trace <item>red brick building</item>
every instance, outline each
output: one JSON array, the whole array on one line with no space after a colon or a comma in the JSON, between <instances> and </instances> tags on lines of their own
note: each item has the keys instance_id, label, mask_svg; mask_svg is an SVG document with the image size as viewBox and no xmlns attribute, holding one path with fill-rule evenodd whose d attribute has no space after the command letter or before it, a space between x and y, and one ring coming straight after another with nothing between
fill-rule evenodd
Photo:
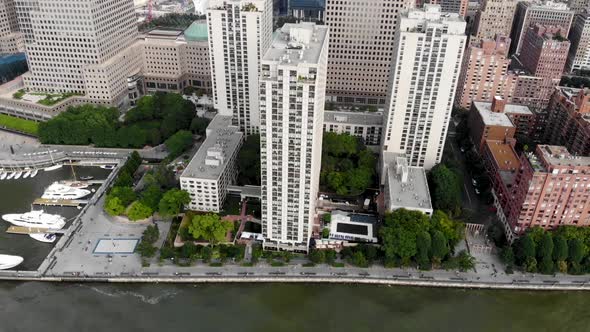
<instances>
[{"instance_id":1,"label":"red brick building","mask_svg":"<svg viewBox=\"0 0 590 332\"><path fill-rule=\"evenodd\" d=\"M545 127L544 141L557 145L563 145L574 155L590 156L590 89L579 89L564 87L557 87L547 110L547 123L550 124Z\"/></svg>"}]
</instances>

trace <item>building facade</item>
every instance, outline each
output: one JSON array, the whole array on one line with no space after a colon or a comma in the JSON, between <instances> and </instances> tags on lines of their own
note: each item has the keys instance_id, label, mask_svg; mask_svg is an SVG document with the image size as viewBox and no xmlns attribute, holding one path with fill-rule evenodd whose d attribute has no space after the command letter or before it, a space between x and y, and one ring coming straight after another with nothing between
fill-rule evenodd
<instances>
[{"instance_id":1,"label":"building facade","mask_svg":"<svg viewBox=\"0 0 590 332\"><path fill-rule=\"evenodd\" d=\"M328 27L307 23L286 24L275 33L272 46L263 57L260 84L260 108L261 118L260 141L261 145L262 223L262 232L265 239L263 247L281 250L308 251L314 220L316 216L315 207L319 185L321 158L328 51Z\"/></svg>"},{"instance_id":2,"label":"building facade","mask_svg":"<svg viewBox=\"0 0 590 332\"><path fill-rule=\"evenodd\" d=\"M530 27L537 25L557 27L561 28L560 32L562 37L567 38L574 16L574 12L570 10L565 3L549 1L542 3L533 1L529 2L525 1L521 1L517 5L513 23L511 35L512 43L510 49L510 54L521 54L521 51L525 37ZM523 51L522 54L527 53Z\"/></svg>"},{"instance_id":3,"label":"building facade","mask_svg":"<svg viewBox=\"0 0 590 332\"><path fill-rule=\"evenodd\" d=\"M441 6L441 11L447 13L456 13L463 17L466 17L467 13L468 4L468 0L431 0L427 3L432 4L437 4Z\"/></svg>"},{"instance_id":4,"label":"building facade","mask_svg":"<svg viewBox=\"0 0 590 332\"><path fill-rule=\"evenodd\" d=\"M390 72L395 32L400 11L414 7L415 0L362 0L358 1L326 0L326 23L330 28L330 43L328 68L327 94L330 101L352 104L384 105L387 92L387 83Z\"/></svg>"},{"instance_id":5,"label":"building facade","mask_svg":"<svg viewBox=\"0 0 590 332\"><path fill-rule=\"evenodd\" d=\"M362 138L364 144L371 146L379 146L382 140L383 126L383 112L357 112L335 111L330 111L324 110L324 132L333 132L339 134L347 134Z\"/></svg>"},{"instance_id":6,"label":"building facade","mask_svg":"<svg viewBox=\"0 0 590 332\"><path fill-rule=\"evenodd\" d=\"M568 3L568 7L573 11L577 13L579 13L583 12L587 9L590 4L590 1L586 0L569 0Z\"/></svg>"},{"instance_id":7,"label":"building facade","mask_svg":"<svg viewBox=\"0 0 590 332\"><path fill-rule=\"evenodd\" d=\"M570 40L571 44L569 51L566 67L567 71L578 70L586 70L590 69L590 14L585 10L576 14L568 39Z\"/></svg>"},{"instance_id":8,"label":"building facade","mask_svg":"<svg viewBox=\"0 0 590 332\"><path fill-rule=\"evenodd\" d=\"M457 14L443 14L438 5L425 5L423 9L406 11L401 14L396 34L387 101L383 142L383 151L406 155L410 166L424 167L428 170L440 162L445 141L466 42L465 29L465 21Z\"/></svg>"},{"instance_id":9,"label":"building facade","mask_svg":"<svg viewBox=\"0 0 590 332\"><path fill-rule=\"evenodd\" d=\"M133 2L129 0L115 0L107 2L94 0L66 0L57 2L50 0L15 0L20 29L24 35L28 61L29 72L23 75L24 85L30 91L53 93L73 93L82 94L92 102L122 107L127 98L127 80L141 70L141 56L138 49L133 46L138 34Z\"/></svg>"},{"instance_id":10,"label":"building facade","mask_svg":"<svg viewBox=\"0 0 590 332\"><path fill-rule=\"evenodd\" d=\"M520 168L515 176L513 184L505 194L509 197L508 202L499 216L504 224L507 237L510 241L522 234L530 227L538 226L547 229L552 229L562 225L581 226L590 226L590 201L587 197L590 193L590 157L580 157L570 154L564 146L538 145L534 153L526 153L520 156Z\"/></svg>"},{"instance_id":11,"label":"building facade","mask_svg":"<svg viewBox=\"0 0 590 332\"><path fill-rule=\"evenodd\" d=\"M553 95L547 111L547 123L551 125L545 126L545 130L544 141L554 145L564 145L572 155L579 156L590 156L590 91L587 89L579 89L563 87L558 87Z\"/></svg>"},{"instance_id":12,"label":"building facade","mask_svg":"<svg viewBox=\"0 0 590 332\"><path fill-rule=\"evenodd\" d=\"M483 39L479 45L468 47L464 57L455 100L455 105L467 109L471 107L472 101L490 101L495 96L500 96L509 102L512 98L512 95L517 78L515 74L508 70L511 61L508 55L508 51L510 39L503 36L497 36L495 40Z\"/></svg>"},{"instance_id":13,"label":"building facade","mask_svg":"<svg viewBox=\"0 0 590 332\"><path fill-rule=\"evenodd\" d=\"M258 132L260 118L259 111L258 78L261 58L270 46L272 34L273 20L272 0L211 0L207 12L207 20L209 31L209 48L214 106L221 115L232 115L234 123L248 135Z\"/></svg>"},{"instance_id":14,"label":"building facade","mask_svg":"<svg viewBox=\"0 0 590 332\"><path fill-rule=\"evenodd\" d=\"M518 0L483 0L481 7L476 16L472 36L470 39L470 45L478 45L482 39L495 39L497 35L509 36L510 34L515 11Z\"/></svg>"},{"instance_id":15,"label":"building facade","mask_svg":"<svg viewBox=\"0 0 590 332\"><path fill-rule=\"evenodd\" d=\"M18 22L16 14L16 10L14 0L4 0L0 2L0 55L7 54L12 54L22 52L24 52L24 42L18 26Z\"/></svg>"},{"instance_id":16,"label":"building facade","mask_svg":"<svg viewBox=\"0 0 590 332\"><path fill-rule=\"evenodd\" d=\"M227 186L235 183L238 174L237 157L243 141L243 136L238 127L232 125L231 116L217 115L211 122L206 130L206 138L180 177L180 187L189 193L191 201L188 205L188 209L195 211L212 212L217 213L221 211L227 194Z\"/></svg>"}]
</instances>

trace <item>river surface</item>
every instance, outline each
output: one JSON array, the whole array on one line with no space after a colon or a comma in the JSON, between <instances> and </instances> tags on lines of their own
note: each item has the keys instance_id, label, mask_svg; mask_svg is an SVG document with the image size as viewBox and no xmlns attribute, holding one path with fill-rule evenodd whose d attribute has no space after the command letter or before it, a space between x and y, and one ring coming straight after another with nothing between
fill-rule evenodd
<instances>
[{"instance_id":1,"label":"river surface","mask_svg":"<svg viewBox=\"0 0 590 332\"><path fill-rule=\"evenodd\" d=\"M155 284L133 285L22 283L0 283L0 331L200 331L368 331L488 331L492 332L503 331L590 331L589 293L457 290L426 288L344 285L306 284L271 284L169 285Z\"/></svg>"},{"instance_id":2,"label":"river surface","mask_svg":"<svg viewBox=\"0 0 590 332\"><path fill-rule=\"evenodd\" d=\"M92 175L96 179L105 179L111 170L105 170L98 167L76 167L64 166L61 168L50 172L40 171L36 177L16 180L0 180L0 214L23 213L31 210L31 205L35 199L41 197L44 191L51 183L61 180L72 180L76 177ZM12 224L0 219L0 254L5 254L22 256L25 260L18 269L27 270L36 270L56 243L42 243L31 238L27 235L13 234L6 233L6 229ZM79 213L78 209L71 207L45 207L35 206L35 209L42 209L47 212L64 216L68 221L66 228L71 224L73 218ZM95 184L92 188L98 188ZM92 196L83 198L87 199Z\"/></svg>"},{"instance_id":3,"label":"river surface","mask_svg":"<svg viewBox=\"0 0 590 332\"><path fill-rule=\"evenodd\" d=\"M357 285L297 284L257 284L183 285L145 284L138 285L80 284L59 284L32 282L0 282L0 332L27 331L200 331L398 331L536 331L590 331L590 293L570 292L487 291ZM0 214L26 212L35 198L40 197L44 189L54 181L73 178L70 166L55 171L39 173L35 179L0 181ZM23 269L36 269L54 245L38 242L26 236L5 233L8 223L0 221L0 253L24 256ZM77 175L92 175L99 179L105 178L109 172L98 168L75 168ZM48 207L46 211L60 214L70 218L80 212L74 208Z\"/></svg>"}]
</instances>

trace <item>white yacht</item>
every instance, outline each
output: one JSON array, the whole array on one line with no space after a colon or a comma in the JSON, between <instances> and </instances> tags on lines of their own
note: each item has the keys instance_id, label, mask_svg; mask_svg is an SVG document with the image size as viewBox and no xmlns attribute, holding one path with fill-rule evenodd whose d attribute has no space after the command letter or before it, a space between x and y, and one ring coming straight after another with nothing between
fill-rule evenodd
<instances>
[{"instance_id":1,"label":"white yacht","mask_svg":"<svg viewBox=\"0 0 590 332\"><path fill-rule=\"evenodd\" d=\"M103 169L110 170L114 169L116 165L108 164L106 165L104 165L98 166Z\"/></svg>"},{"instance_id":2,"label":"white yacht","mask_svg":"<svg viewBox=\"0 0 590 332\"><path fill-rule=\"evenodd\" d=\"M9 173L3 172L0 174L0 180L5 180L8 174Z\"/></svg>"},{"instance_id":3,"label":"white yacht","mask_svg":"<svg viewBox=\"0 0 590 332\"><path fill-rule=\"evenodd\" d=\"M30 227L52 229L56 230L60 229L64 227L66 223L65 218L61 217L63 216L49 214L42 211L32 211L21 214L8 214L2 215L2 219L9 222L15 226Z\"/></svg>"},{"instance_id":4,"label":"white yacht","mask_svg":"<svg viewBox=\"0 0 590 332\"><path fill-rule=\"evenodd\" d=\"M21 177L23 174L23 172L21 171L17 171L14 177L15 180L21 178Z\"/></svg>"},{"instance_id":5,"label":"white yacht","mask_svg":"<svg viewBox=\"0 0 590 332\"><path fill-rule=\"evenodd\" d=\"M38 169L34 169L31 173L30 177L33 178L37 175L39 170Z\"/></svg>"},{"instance_id":6,"label":"white yacht","mask_svg":"<svg viewBox=\"0 0 590 332\"><path fill-rule=\"evenodd\" d=\"M44 168L44 171L51 171L56 170L62 167L64 165L60 164L58 164Z\"/></svg>"},{"instance_id":7,"label":"white yacht","mask_svg":"<svg viewBox=\"0 0 590 332\"><path fill-rule=\"evenodd\" d=\"M24 179L28 178L31 174L31 172L32 171L28 170L23 174L23 179Z\"/></svg>"},{"instance_id":8,"label":"white yacht","mask_svg":"<svg viewBox=\"0 0 590 332\"><path fill-rule=\"evenodd\" d=\"M90 195L91 191L85 189L75 188L67 185L61 184L59 182L55 182L47 188L42 196L43 199L64 199L73 200L81 198Z\"/></svg>"},{"instance_id":9,"label":"white yacht","mask_svg":"<svg viewBox=\"0 0 590 332\"><path fill-rule=\"evenodd\" d=\"M15 178L13 177L17 174L14 172L9 172L7 175L6 179L9 180L13 178Z\"/></svg>"},{"instance_id":10,"label":"white yacht","mask_svg":"<svg viewBox=\"0 0 590 332\"><path fill-rule=\"evenodd\" d=\"M55 242L57 237L55 233L33 233L28 235L30 236L30 237L38 241L47 243L51 243Z\"/></svg>"},{"instance_id":11,"label":"white yacht","mask_svg":"<svg viewBox=\"0 0 590 332\"><path fill-rule=\"evenodd\" d=\"M22 263L24 259L22 257L18 256L8 255L4 255L0 254L0 270L3 270L10 269Z\"/></svg>"}]
</instances>

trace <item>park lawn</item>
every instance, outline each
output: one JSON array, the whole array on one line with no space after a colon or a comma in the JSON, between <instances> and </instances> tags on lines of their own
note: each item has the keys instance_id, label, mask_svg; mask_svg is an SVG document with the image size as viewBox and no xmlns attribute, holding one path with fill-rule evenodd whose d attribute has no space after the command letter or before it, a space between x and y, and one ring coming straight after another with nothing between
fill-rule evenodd
<instances>
[{"instance_id":1,"label":"park lawn","mask_svg":"<svg viewBox=\"0 0 590 332\"><path fill-rule=\"evenodd\" d=\"M1 126L18 131L20 131L28 134L38 136L38 122L23 119L2 114L0 114L0 126Z\"/></svg>"}]
</instances>

